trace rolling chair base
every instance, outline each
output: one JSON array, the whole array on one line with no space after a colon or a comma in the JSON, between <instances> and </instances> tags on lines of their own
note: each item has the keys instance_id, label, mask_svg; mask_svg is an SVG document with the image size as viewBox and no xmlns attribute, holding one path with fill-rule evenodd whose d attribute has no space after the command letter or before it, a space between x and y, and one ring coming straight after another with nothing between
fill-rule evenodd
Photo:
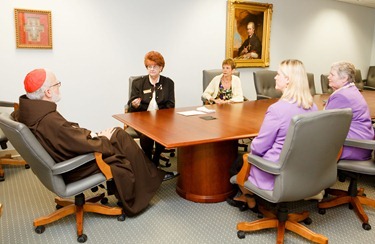
<instances>
[{"instance_id":1,"label":"rolling chair base","mask_svg":"<svg viewBox=\"0 0 375 244\"><path fill-rule=\"evenodd\" d=\"M345 204L349 204L349 208L353 209L359 218L362 222L363 229L368 230L372 229L369 223L369 219L367 215L364 210L362 205L366 205L375 208L375 199L371 199L366 197L364 193L364 188L359 188L355 196L351 196L347 191L334 189L326 189L326 193L337 197L323 201L318 204L319 212L321 214L325 214L327 208L329 208Z\"/></svg>"},{"instance_id":2,"label":"rolling chair base","mask_svg":"<svg viewBox=\"0 0 375 244\"><path fill-rule=\"evenodd\" d=\"M35 229L36 233L40 234L44 232L45 228L44 225L54 222L64 217L72 214L76 214L76 222L77 230L78 242L84 242L87 240L87 236L83 232L83 216L84 212L90 212L97 213L105 215L118 215L118 221L125 221L125 216L123 213L122 208L118 207L109 207L95 202L100 201L104 196L104 192L100 195L92 197L93 198L86 199L83 193L77 195L74 200L57 197L55 199L56 206L57 210L49 215L38 218L34 220L33 224L36 228Z\"/></svg>"},{"instance_id":3,"label":"rolling chair base","mask_svg":"<svg viewBox=\"0 0 375 244\"><path fill-rule=\"evenodd\" d=\"M259 210L265 218L251 222L241 222L237 224L237 235L239 239L245 238L245 232L255 231L264 229L275 228L277 229L277 239L276 243L284 243L285 230L289 230L307 239L316 243L328 243L328 238L320 234L315 233L303 225L298 222L303 222L308 225L312 223L312 221L309 217L309 212L305 211L301 213L292 213L288 214L288 210L283 207L279 207L278 211L276 214L267 210L261 206L259 206Z\"/></svg>"},{"instance_id":4,"label":"rolling chair base","mask_svg":"<svg viewBox=\"0 0 375 244\"><path fill-rule=\"evenodd\" d=\"M26 169L29 169L31 167L23 160L13 159L11 154L7 154L5 155L0 157L0 181L4 181L5 180L4 171L2 167L2 165L24 165Z\"/></svg>"}]
</instances>

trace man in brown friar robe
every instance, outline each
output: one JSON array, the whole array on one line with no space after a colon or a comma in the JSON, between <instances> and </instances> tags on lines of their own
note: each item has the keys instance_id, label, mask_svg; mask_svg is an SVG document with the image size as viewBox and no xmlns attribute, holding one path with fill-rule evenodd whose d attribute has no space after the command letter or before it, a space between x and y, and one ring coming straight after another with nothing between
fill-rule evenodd
<instances>
[{"instance_id":1,"label":"man in brown friar robe","mask_svg":"<svg viewBox=\"0 0 375 244\"><path fill-rule=\"evenodd\" d=\"M140 212L146 208L159 187L164 178L166 172L159 169L148 159L140 148L132 138L122 129L117 127L108 129L98 133L94 133L84 128L80 128L78 124L66 120L60 113L56 111L56 102L60 100L60 96L59 87L62 85L51 71L44 69L36 69L27 74L24 83L26 94L21 96L19 100L19 110L14 112L13 117L18 121L28 126L37 139L51 156L57 163L74 157L80 155L92 152L101 152L105 162L109 164L112 172L116 188L115 195L122 203L125 214L132 216ZM73 182L83 177L99 172L96 162L92 161L63 176L66 182Z\"/></svg>"}]
</instances>

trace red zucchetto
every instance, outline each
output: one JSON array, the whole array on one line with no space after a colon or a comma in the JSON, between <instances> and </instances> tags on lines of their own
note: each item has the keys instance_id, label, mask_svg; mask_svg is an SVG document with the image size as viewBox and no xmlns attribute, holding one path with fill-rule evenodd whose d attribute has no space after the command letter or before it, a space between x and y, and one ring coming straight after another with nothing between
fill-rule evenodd
<instances>
[{"instance_id":1,"label":"red zucchetto","mask_svg":"<svg viewBox=\"0 0 375 244\"><path fill-rule=\"evenodd\" d=\"M37 91L44 83L46 79L46 71L43 69L35 69L27 74L24 80L24 86L25 90L27 93L31 93Z\"/></svg>"}]
</instances>

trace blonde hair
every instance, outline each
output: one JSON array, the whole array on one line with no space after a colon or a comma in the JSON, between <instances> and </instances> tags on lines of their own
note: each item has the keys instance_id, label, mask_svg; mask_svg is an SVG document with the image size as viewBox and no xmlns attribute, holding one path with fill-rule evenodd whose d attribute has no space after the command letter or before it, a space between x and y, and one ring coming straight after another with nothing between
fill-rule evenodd
<instances>
[{"instance_id":1,"label":"blonde hair","mask_svg":"<svg viewBox=\"0 0 375 244\"><path fill-rule=\"evenodd\" d=\"M289 101L291 104L296 102L299 107L306 109L310 109L313 105L313 98L310 91L309 86L307 75L303 64L301 61L293 59L289 59L281 62L280 67L281 72L287 77L288 77L289 81L288 85L284 91L281 99Z\"/></svg>"}]
</instances>

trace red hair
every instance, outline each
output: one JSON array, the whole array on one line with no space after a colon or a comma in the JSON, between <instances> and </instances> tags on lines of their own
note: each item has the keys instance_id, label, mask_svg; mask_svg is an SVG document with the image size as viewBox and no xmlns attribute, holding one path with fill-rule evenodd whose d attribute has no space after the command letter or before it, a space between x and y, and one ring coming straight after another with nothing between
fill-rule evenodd
<instances>
[{"instance_id":1,"label":"red hair","mask_svg":"<svg viewBox=\"0 0 375 244\"><path fill-rule=\"evenodd\" d=\"M150 64L150 62L154 62L155 64L164 68L165 64L165 62L163 56L158 52L154 51L150 51L145 55L144 62L146 69Z\"/></svg>"}]
</instances>

